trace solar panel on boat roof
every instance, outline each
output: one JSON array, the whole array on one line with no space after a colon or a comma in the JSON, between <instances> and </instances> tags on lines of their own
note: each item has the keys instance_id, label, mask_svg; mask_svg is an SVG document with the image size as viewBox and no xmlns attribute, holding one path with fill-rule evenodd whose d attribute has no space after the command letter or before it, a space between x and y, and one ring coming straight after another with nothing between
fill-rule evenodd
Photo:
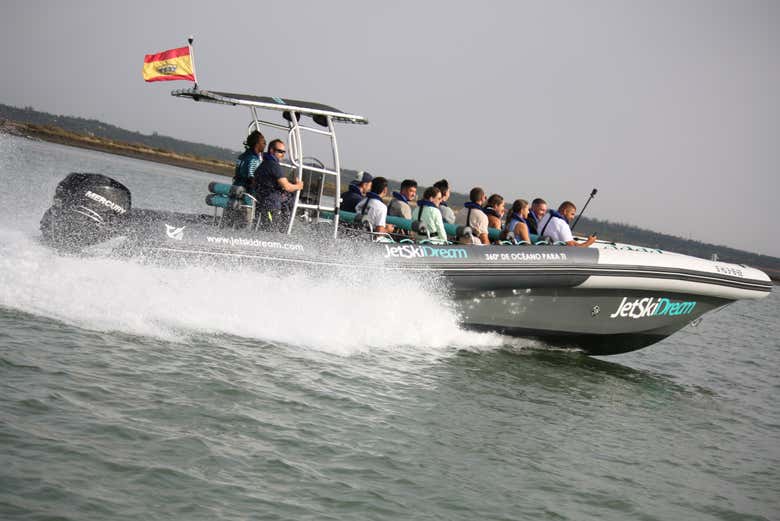
<instances>
[{"instance_id":1,"label":"solar panel on boat roof","mask_svg":"<svg viewBox=\"0 0 780 521\"><path fill-rule=\"evenodd\" d=\"M179 97L189 97L196 101L209 101L237 105L258 106L275 110L293 110L297 112L330 115L337 121L356 123L367 123L366 119L357 115L346 113L336 108L319 103L285 98L262 96L258 96L225 92L189 89L173 90L172 95Z\"/></svg>"}]
</instances>

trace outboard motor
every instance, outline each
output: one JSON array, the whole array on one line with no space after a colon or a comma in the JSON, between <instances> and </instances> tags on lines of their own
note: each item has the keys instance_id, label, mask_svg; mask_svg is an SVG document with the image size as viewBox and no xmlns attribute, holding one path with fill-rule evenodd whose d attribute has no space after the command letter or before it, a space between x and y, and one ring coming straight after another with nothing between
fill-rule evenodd
<instances>
[{"instance_id":1,"label":"outboard motor","mask_svg":"<svg viewBox=\"0 0 780 521\"><path fill-rule=\"evenodd\" d=\"M104 175L87 173L71 173L58 184L54 196L53 204L45 213L40 224L43 239L50 245L58 249L69 251L79 251L83 248L106 240L120 233L123 225L128 220L131 207L131 193L124 185Z\"/></svg>"}]
</instances>

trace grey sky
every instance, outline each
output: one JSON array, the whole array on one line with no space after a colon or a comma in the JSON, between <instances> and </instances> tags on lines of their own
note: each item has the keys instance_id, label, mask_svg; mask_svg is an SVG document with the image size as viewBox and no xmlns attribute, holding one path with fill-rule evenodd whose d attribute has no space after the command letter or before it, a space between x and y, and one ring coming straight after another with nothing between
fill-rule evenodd
<instances>
[{"instance_id":1,"label":"grey sky","mask_svg":"<svg viewBox=\"0 0 780 521\"><path fill-rule=\"evenodd\" d=\"M459 192L478 185L509 198L542 196L555 205L567 198L581 206L594 186L600 193L587 211L590 216L779 256L774 209L780 190L780 59L780 2L764 1L378 2L360 1L220 2L4 1L0 5L0 102L52 112L100 119L129 129L162 134L239 149L249 119L243 110L193 103L172 98L168 91L190 85L186 82L143 83L140 72L144 55L183 45L187 35L194 34L197 71L201 88L320 101L369 118L368 127L341 127L342 164L397 179L412 177L427 185L446 175Z\"/></svg>"}]
</instances>

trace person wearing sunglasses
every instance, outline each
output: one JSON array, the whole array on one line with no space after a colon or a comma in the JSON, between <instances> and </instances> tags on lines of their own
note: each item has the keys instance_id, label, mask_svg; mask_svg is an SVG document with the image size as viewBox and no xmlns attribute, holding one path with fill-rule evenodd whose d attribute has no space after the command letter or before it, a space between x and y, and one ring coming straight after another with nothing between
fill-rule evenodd
<instances>
[{"instance_id":1,"label":"person wearing sunglasses","mask_svg":"<svg viewBox=\"0 0 780 521\"><path fill-rule=\"evenodd\" d=\"M257 207L258 211L259 227L264 230L282 232L286 231L291 216L289 201L291 194L298 190L302 190L304 186L303 181L296 178L291 182L286 176L282 168L281 163L287 152L285 144L282 140L276 139L268 143L268 151L263 154L263 161L257 169L254 176L255 184L254 195L258 200Z\"/></svg>"}]
</instances>

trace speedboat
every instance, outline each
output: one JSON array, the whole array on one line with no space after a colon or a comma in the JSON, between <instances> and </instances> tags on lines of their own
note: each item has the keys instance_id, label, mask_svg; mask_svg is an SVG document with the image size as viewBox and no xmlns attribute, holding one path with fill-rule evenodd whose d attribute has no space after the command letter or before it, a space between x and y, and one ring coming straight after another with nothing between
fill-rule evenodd
<instances>
[{"instance_id":1,"label":"speedboat","mask_svg":"<svg viewBox=\"0 0 780 521\"><path fill-rule=\"evenodd\" d=\"M132 207L130 190L118 181L100 174L71 173L56 187L53 203L40 222L43 240L56 249L83 252L98 244L109 243L115 253L152 259L182 259L227 265L232 263L290 267L325 273L329 270L355 270L363 276L372 269L440 278L445 281L464 327L519 337L539 338L550 344L579 349L590 355L608 355L629 352L655 343L711 312L739 299L760 299L770 294L773 284L764 272L750 267L697 258L653 248L600 241L587 248L566 246L535 237L530 245L511 241L485 246L459 243L457 239L471 232L466 228L447 227L454 241L443 244L431 242L420 224L389 216L388 221L411 233L403 238L375 233L355 214L338 210L342 176L335 130L339 124L367 124L367 119L319 103L194 89L173 90L173 97L248 108L251 114L250 130L270 128L287 133L289 157L284 165L305 182L304 192L296 192L291 204L291 217L285 233L261 231L254 226L257 201L240 187L224 183L210 183L203 213L191 214ZM304 136L318 136L329 141L332 156L328 165L304 157ZM497 238L498 230L490 230L491 238Z\"/></svg>"}]
</instances>

